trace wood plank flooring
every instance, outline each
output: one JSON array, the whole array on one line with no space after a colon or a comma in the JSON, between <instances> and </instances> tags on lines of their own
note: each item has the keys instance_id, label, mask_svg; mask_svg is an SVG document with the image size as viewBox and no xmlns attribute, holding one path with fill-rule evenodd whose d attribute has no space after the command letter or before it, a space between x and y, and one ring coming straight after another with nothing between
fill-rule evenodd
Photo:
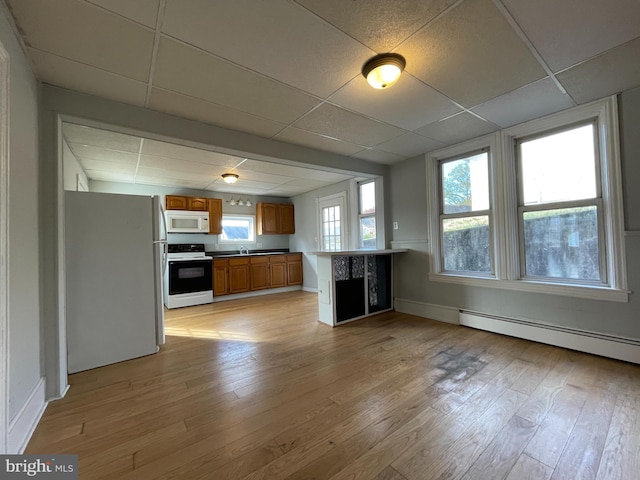
<instances>
[{"instance_id":1,"label":"wood plank flooring","mask_svg":"<svg viewBox=\"0 0 640 480\"><path fill-rule=\"evenodd\" d=\"M640 478L640 366L392 312L332 329L317 322L317 295L295 292L172 310L166 314L167 342L159 354L72 375L67 397L50 404L25 453L78 453L81 479L335 479L428 480L450 478L470 480L505 479L633 480Z\"/></svg>"}]
</instances>

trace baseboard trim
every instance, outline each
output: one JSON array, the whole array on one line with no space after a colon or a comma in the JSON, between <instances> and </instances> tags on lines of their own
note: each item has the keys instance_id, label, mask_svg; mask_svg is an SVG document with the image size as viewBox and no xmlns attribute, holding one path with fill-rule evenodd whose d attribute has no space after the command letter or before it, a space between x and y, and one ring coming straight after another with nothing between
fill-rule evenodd
<instances>
[{"instance_id":1,"label":"baseboard trim","mask_svg":"<svg viewBox=\"0 0 640 480\"><path fill-rule=\"evenodd\" d=\"M546 324L524 320L501 317L475 312L460 311L459 318L460 325L538 342L625 361L640 365L640 341L632 339Z\"/></svg>"},{"instance_id":2,"label":"baseboard trim","mask_svg":"<svg viewBox=\"0 0 640 480\"><path fill-rule=\"evenodd\" d=\"M44 412L48 403L45 396L45 378L41 377L25 402L20 409L15 418L10 421L8 433L8 454L22 454L24 451Z\"/></svg>"},{"instance_id":3,"label":"baseboard trim","mask_svg":"<svg viewBox=\"0 0 640 480\"><path fill-rule=\"evenodd\" d=\"M317 288L307 287L302 287L302 290L306 292L314 293L318 293L318 289Z\"/></svg>"},{"instance_id":4,"label":"baseboard trim","mask_svg":"<svg viewBox=\"0 0 640 480\"><path fill-rule=\"evenodd\" d=\"M394 309L399 312L418 316L456 325L459 325L459 310L455 308L427 303L404 299L396 298L394 300Z\"/></svg>"}]
</instances>

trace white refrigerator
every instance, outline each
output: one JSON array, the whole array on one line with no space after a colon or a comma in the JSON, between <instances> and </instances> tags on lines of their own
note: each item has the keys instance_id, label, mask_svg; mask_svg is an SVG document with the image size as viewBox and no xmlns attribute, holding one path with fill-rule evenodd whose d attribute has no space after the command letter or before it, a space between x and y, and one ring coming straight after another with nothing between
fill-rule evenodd
<instances>
[{"instance_id":1,"label":"white refrigerator","mask_svg":"<svg viewBox=\"0 0 640 480\"><path fill-rule=\"evenodd\" d=\"M164 342L163 276L165 263L166 231L160 197L66 191L65 196L65 254L67 339L68 351L68 372L73 373L156 353Z\"/></svg>"}]
</instances>

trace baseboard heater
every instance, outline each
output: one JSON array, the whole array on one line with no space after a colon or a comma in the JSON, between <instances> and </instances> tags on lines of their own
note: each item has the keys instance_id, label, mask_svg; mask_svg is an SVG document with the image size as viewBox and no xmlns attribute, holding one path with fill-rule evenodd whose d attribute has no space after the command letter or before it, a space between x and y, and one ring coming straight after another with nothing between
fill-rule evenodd
<instances>
[{"instance_id":1,"label":"baseboard heater","mask_svg":"<svg viewBox=\"0 0 640 480\"><path fill-rule=\"evenodd\" d=\"M532 321L499 316L465 310L459 310L459 321L461 325L556 346L640 364L640 341L627 338L536 322Z\"/></svg>"}]
</instances>

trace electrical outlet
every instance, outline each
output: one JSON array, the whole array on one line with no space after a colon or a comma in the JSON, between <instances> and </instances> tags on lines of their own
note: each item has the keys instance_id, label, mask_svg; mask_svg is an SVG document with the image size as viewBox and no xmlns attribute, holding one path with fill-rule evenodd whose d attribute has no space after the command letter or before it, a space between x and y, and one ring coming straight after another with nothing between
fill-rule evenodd
<instances>
[{"instance_id":1,"label":"electrical outlet","mask_svg":"<svg viewBox=\"0 0 640 480\"><path fill-rule=\"evenodd\" d=\"M399 229L399 225L398 222L393 222L393 228L394 230L398 230Z\"/></svg>"}]
</instances>

